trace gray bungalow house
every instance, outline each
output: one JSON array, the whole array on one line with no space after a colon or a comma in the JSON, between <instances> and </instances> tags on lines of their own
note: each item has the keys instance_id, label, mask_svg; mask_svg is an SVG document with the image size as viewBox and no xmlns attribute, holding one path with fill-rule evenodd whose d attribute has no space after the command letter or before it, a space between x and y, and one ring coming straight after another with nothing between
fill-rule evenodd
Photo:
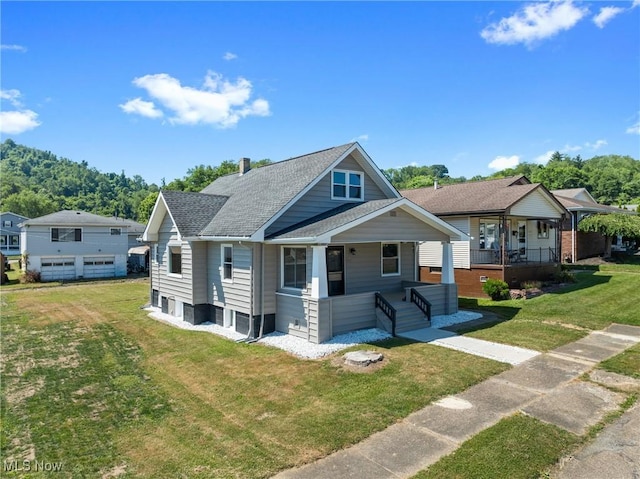
<instances>
[{"instance_id":1,"label":"gray bungalow house","mask_svg":"<svg viewBox=\"0 0 640 479\"><path fill-rule=\"evenodd\" d=\"M400 195L357 142L251 169L249 159L240 159L240 173L220 177L199 193L161 191L143 236L152 246L150 272L152 305L169 314L194 324L211 321L252 337L277 330L318 343L352 330L381 326L393 332L428 326L430 314L450 314L457 311L457 290L453 278L453 267L446 267L440 282L432 284L418 282L417 243L421 241L438 241L444 243L442 264L452 265L450 242L464 236L461 232Z\"/></svg>"}]
</instances>

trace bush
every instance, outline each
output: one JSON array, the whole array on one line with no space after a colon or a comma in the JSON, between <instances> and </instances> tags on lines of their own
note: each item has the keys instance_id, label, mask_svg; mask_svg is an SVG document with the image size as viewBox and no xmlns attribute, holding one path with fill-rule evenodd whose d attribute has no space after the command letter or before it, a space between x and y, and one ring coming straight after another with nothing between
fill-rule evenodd
<instances>
[{"instance_id":1,"label":"bush","mask_svg":"<svg viewBox=\"0 0 640 479\"><path fill-rule=\"evenodd\" d=\"M543 285L544 284L540 281L533 280L529 280L521 283L521 288L524 289L541 289Z\"/></svg>"},{"instance_id":2,"label":"bush","mask_svg":"<svg viewBox=\"0 0 640 479\"><path fill-rule=\"evenodd\" d=\"M37 283L41 281L41 276L40 272L33 270L28 270L20 276L20 283L24 284L31 283Z\"/></svg>"},{"instance_id":3,"label":"bush","mask_svg":"<svg viewBox=\"0 0 640 479\"><path fill-rule=\"evenodd\" d=\"M556 282L563 283L575 283L576 279L575 274L569 271L563 270L562 270L554 275L554 279Z\"/></svg>"},{"instance_id":4,"label":"bush","mask_svg":"<svg viewBox=\"0 0 640 479\"><path fill-rule=\"evenodd\" d=\"M482 287L483 291L494 301L502 300L510 298L509 287L507 283L501 280L490 278L489 277Z\"/></svg>"}]
</instances>

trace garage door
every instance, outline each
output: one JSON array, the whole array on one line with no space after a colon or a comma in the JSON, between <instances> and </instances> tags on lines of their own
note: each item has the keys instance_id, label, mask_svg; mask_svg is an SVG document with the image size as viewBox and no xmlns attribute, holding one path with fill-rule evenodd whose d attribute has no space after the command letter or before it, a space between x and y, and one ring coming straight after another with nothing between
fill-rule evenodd
<instances>
[{"instance_id":1,"label":"garage door","mask_svg":"<svg viewBox=\"0 0 640 479\"><path fill-rule=\"evenodd\" d=\"M84 278L100 278L115 277L115 257L84 257Z\"/></svg>"},{"instance_id":2,"label":"garage door","mask_svg":"<svg viewBox=\"0 0 640 479\"><path fill-rule=\"evenodd\" d=\"M75 279L76 275L75 264L75 258L72 257L68 258L42 258L41 263L41 278L43 281L64 280Z\"/></svg>"}]
</instances>

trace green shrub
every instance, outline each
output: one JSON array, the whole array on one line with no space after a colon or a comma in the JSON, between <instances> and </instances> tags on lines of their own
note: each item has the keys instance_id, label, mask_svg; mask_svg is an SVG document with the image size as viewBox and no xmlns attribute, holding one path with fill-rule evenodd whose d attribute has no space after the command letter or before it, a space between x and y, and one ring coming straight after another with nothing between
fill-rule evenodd
<instances>
[{"instance_id":1,"label":"green shrub","mask_svg":"<svg viewBox=\"0 0 640 479\"><path fill-rule=\"evenodd\" d=\"M504 281L492 278L488 278L486 282L482 286L483 291L493 300L496 301L505 299L509 299L510 296L508 284Z\"/></svg>"},{"instance_id":2,"label":"green shrub","mask_svg":"<svg viewBox=\"0 0 640 479\"><path fill-rule=\"evenodd\" d=\"M524 289L538 289L542 288L543 284L541 281L532 280L528 280L521 283L521 288Z\"/></svg>"},{"instance_id":3,"label":"green shrub","mask_svg":"<svg viewBox=\"0 0 640 479\"><path fill-rule=\"evenodd\" d=\"M554 275L554 279L556 282L563 283L574 283L576 282L576 278L574 273L564 270L560 271Z\"/></svg>"}]
</instances>

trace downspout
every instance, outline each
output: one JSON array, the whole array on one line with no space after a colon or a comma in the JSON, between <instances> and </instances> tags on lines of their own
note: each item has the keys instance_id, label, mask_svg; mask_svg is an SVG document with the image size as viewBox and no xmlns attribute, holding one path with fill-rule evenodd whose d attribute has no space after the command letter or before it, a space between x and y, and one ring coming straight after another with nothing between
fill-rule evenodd
<instances>
[{"instance_id":1,"label":"downspout","mask_svg":"<svg viewBox=\"0 0 640 479\"><path fill-rule=\"evenodd\" d=\"M576 263L576 224L575 217L577 214L577 212L571 212L571 216L572 244L572 255L571 257L572 263Z\"/></svg>"},{"instance_id":2,"label":"downspout","mask_svg":"<svg viewBox=\"0 0 640 479\"><path fill-rule=\"evenodd\" d=\"M264 270L264 243L260 243L261 265L261 272L260 287L261 291L260 294L260 298L261 308L260 306L261 313L259 333L257 338L248 338L244 340L244 342L251 343L257 342L259 340L263 337L264 325L265 314L264 313L264 279L265 275Z\"/></svg>"}]
</instances>

